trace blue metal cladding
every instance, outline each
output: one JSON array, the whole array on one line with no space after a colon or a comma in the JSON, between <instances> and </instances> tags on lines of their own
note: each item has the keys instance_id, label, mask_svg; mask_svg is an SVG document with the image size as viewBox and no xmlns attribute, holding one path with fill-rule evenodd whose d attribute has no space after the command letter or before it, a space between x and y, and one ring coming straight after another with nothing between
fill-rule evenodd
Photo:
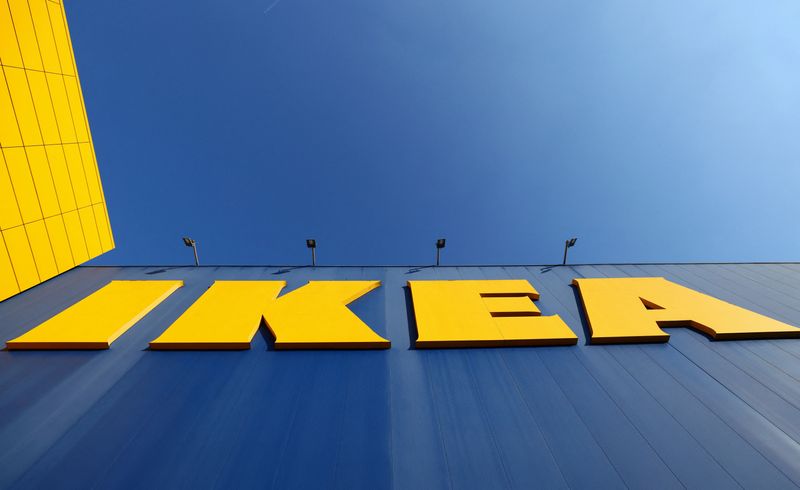
<instances>
[{"instance_id":1,"label":"blue metal cladding","mask_svg":"<svg viewBox=\"0 0 800 490\"><path fill-rule=\"evenodd\" d=\"M800 476L800 340L711 341L692 330L675 328L668 344L587 346L587 330L571 280L577 277L660 276L786 322L800 326L800 264L721 264L713 265L639 265L491 267L244 267L110 268L80 267L0 304L0 341L12 339L114 279L182 279L186 283L105 351L0 351L0 488L191 488L220 487L419 489L426 488L797 488ZM353 311L380 334L393 342L387 351L272 351L267 332L257 335L249 352L162 352L146 350L149 344L217 279L286 279L288 292L310 280L379 279L384 285L350 305ZM407 279L528 279L542 295L538 305L544 314L559 314L580 338L578 346L423 350L412 349L414 330Z\"/></svg>"}]
</instances>

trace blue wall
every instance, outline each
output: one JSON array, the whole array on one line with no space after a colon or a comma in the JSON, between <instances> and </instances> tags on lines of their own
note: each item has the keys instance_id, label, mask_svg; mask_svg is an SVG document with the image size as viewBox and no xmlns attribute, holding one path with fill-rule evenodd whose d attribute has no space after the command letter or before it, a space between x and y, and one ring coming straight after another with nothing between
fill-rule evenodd
<instances>
[{"instance_id":1,"label":"blue wall","mask_svg":"<svg viewBox=\"0 0 800 490\"><path fill-rule=\"evenodd\" d=\"M319 268L223 267L180 268L81 267L0 304L0 340L6 341L22 333L113 279L183 279L185 285L104 351L0 352L0 487L49 488L123 487L426 488L636 487L795 488L800 482L800 340L712 341L688 329L672 329L668 344L596 346L586 345L586 330L570 280L576 277L661 276L795 325L800 325L800 264L650 265L547 267L327 267ZM393 344L389 351L273 351L266 333L256 336L251 350L238 352L148 352L147 343L158 335L217 279L282 279L293 289L312 279L380 279L384 285L351 305L354 312ZM581 338L578 347L412 350L407 279L468 279L528 278L540 293L542 314L559 314Z\"/></svg>"}]
</instances>

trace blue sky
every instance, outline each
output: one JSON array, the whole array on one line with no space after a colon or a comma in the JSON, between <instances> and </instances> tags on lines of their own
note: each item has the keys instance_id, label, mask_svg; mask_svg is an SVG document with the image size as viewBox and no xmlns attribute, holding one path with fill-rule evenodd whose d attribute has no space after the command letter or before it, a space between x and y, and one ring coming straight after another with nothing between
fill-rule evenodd
<instances>
[{"instance_id":1,"label":"blue sky","mask_svg":"<svg viewBox=\"0 0 800 490\"><path fill-rule=\"evenodd\" d=\"M94 264L180 264L193 260L179 238L188 234L197 240L203 264L295 264L309 261L304 238L316 237L320 264L424 264L433 261L435 238L448 238L443 264L552 263L560 261L565 237L580 237L570 256L576 262L799 260L800 152L800 3L793 1L540 1L348 0L132 1L72 0L66 8L117 247Z\"/></svg>"}]
</instances>

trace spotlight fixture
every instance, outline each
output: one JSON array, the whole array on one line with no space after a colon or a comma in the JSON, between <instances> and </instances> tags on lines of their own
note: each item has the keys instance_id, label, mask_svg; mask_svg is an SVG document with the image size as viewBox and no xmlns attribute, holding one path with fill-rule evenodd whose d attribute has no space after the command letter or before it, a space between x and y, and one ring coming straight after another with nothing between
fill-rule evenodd
<instances>
[{"instance_id":1,"label":"spotlight fixture","mask_svg":"<svg viewBox=\"0 0 800 490\"><path fill-rule=\"evenodd\" d=\"M562 265L566 265L568 249L574 246L577 240L577 238L570 238L565 241L564 253Z\"/></svg>"},{"instance_id":2,"label":"spotlight fixture","mask_svg":"<svg viewBox=\"0 0 800 490\"><path fill-rule=\"evenodd\" d=\"M307 248L311 249L312 261L312 266L316 266L316 257L315 253L316 247L316 240L314 239L308 239L307 238L306 243Z\"/></svg>"},{"instance_id":3,"label":"spotlight fixture","mask_svg":"<svg viewBox=\"0 0 800 490\"><path fill-rule=\"evenodd\" d=\"M199 260L197 250L196 242L194 239L187 237L183 237L182 239L185 246L190 247L193 249L194 254L195 266L199 266Z\"/></svg>"},{"instance_id":4,"label":"spotlight fixture","mask_svg":"<svg viewBox=\"0 0 800 490\"><path fill-rule=\"evenodd\" d=\"M446 243L446 239L442 238L436 240L436 266L440 266L440 250L444 248L445 248Z\"/></svg>"}]
</instances>

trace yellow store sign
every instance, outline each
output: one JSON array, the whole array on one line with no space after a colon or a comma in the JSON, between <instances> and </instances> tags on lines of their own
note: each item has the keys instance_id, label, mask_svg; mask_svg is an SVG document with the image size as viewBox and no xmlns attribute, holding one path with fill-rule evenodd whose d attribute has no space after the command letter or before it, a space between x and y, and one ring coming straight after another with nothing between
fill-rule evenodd
<instances>
[{"instance_id":1,"label":"yellow store sign","mask_svg":"<svg viewBox=\"0 0 800 490\"><path fill-rule=\"evenodd\" d=\"M314 281L281 296L285 281L216 281L201 297L149 344L152 350L192 350L247 349L262 323L273 334L276 349L389 349L391 341L380 336L346 306L380 286L380 281ZM689 327L718 340L799 337L798 328L685 287L660 277L574 279L591 333L590 342L596 344L668 341L664 327ZM540 293L526 280L409 281L417 333L415 348L575 345L579 337L558 315L542 315L536 305ZM158 281L114 281L7 344L8 349L104 349L184 284L178 280Z\"/></svg>"}]
</instances>

